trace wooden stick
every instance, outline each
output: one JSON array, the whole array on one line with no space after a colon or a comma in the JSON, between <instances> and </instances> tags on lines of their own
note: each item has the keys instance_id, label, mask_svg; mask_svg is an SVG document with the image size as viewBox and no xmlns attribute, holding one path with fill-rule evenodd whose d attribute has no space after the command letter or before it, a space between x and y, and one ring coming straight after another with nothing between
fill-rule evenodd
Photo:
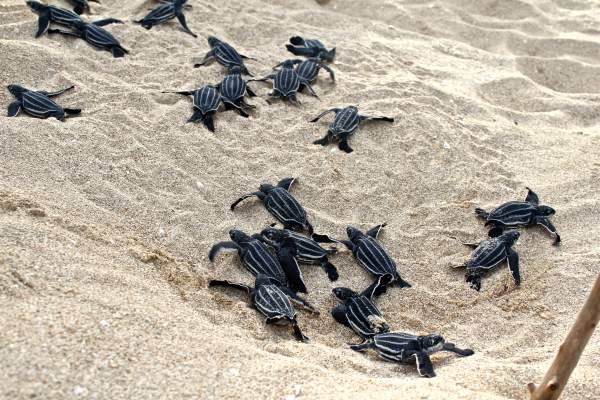
<instances>
[{"instance_id":1,"label":"wooden stick","mask_svg":"<svg viewBox=\"0 0 600 400\"><path fill-rule=\"evenodd\" d=\"M585 347L600 319L600 275L599 275L586 301L568 335L560 347L556 356L552 364L546 374L541 384L538 386L532 383L527 386L531 394L531 400L554 400L558 399L563 390Z\"/></svg>"}]
</instances>

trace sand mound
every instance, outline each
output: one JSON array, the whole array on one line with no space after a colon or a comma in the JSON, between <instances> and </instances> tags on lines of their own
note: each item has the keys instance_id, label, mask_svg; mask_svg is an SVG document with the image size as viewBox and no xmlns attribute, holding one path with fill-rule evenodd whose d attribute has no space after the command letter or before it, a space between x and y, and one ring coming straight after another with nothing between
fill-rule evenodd
<instances>
[{"instance_id":1,"label":"sand mound","mask_svg":"<svg viewBox=\"0 0 600 400\"><path fill-rule=\"evenodd\" d=\"M148 31L130 22L107 27L132 54L119 61L79 40L56 36L33 39L37 19L21 0L4 0L0 6L0 73L2 81L50 91L73 83L77 89L59 98L60 105L83 108L83 116L66 121L0 117L0 386L0 398L257 398L279 399L297 392L302 399L360 398L493 399L523 398L527 382L540 379L599 270L600 88L600 8L594 1L466 1L333 0L322 5L311 1L193 1L186 20L198 39L181 32L176 21ZM384 221L389 224L381 237L413 289L393 289L378 303L393 328L416 333L437 332L477 353L463 360L443 353L433 356L438 378L420 379L412 366L399 366L351 351L345 343L357 340L352 333L329 318L334 285L363 288L370 279L347 251L333 258L342 278L332 285L319 267L303 267L311 301L323 312L319 318L301 312L300 321L311 344L296 343L287 329L266 327L240 294L208 290L206 282L216 276L250 283L252 279L234 256L223 255L212 265L207 258L208 248L235 227L251 232L264 228L274 220L262 207L249 201L232 214L227 206L241 194L289 175L300 178L292 192L305 206L318 230L341 236L349 223L364 229ZM293 33L318 38L338 48L335 86L322 76L315 86L321 101L302 95L299 109L281 102L266 105L267 84L252 84L260 96L255 113L247 120L230 111L216 116L216 133L185 122L191 113L190 99L159 92L168 89L190 89L221 80L225 70L216 64L196 70L191 66L207 52L206 36L217 35L258 60L247 64L259 76L288 56L283 45ZM525 197L525 185L536 189L543 202L558 209L553 219L565 242L557 249L545 231L535 228L525 231L515 248L521 255L523 286L516 290L507 269L487 278L479 295L464 284L462 272L448 267L465 259L469 251L451 237L474 241L486 235L472 209ZM310 144L325 134L328 119L314 125L306 122L325 108L359 103L361 110L395 116L397 122L365 124L351 141L352 155ZM598 367L600 339L595 335L572 378L565 399L593 399L599 394ZM93 19L115 17L130 21L143 15L152 2L103 0L92 4ZM0 104L7 106L13 98L0 90Z\"/></svg>"}]
</instances>

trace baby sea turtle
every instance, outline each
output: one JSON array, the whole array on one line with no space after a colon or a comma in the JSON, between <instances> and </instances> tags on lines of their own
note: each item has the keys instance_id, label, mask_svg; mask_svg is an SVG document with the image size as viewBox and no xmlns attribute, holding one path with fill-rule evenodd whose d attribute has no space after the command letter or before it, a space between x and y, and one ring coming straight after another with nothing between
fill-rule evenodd
<instances>
[{"instance_id":1,"label":"baby sea turtle","mask_svg":"<svg viewBox=\"0 0 600 400\"><path fill-rule=\"evenodd\" d=\"M374 227L365 234L358 229L351 227L347 227L347 234L350 240L342 240L341 242L347 246L352 252L360 265L377 278L384 275L389 274L393 277L391 284L401 287L411 287L410 284L402 279L397 271L396 263L380 244L377 239L380 231L387 224L382 224ZM383 286L380 291L385 292L385 286Z\"/></svg>"},{"instance_id":2,"label":"baby sea turtle","mask_svg":"<svg viewBox=\"0 0 600 400\"><path fill-rule=\"evenodd\" d=\"M154 26L163 23L172 19L177 18L183 29L183 31L195 37L198 36L188 28L185 16L183 12L187 2L187 0L175 0L164 2L155 8L142 19L134 22L141 24L145 28L149 30Z\"/></svg>"},{"instance_id":3,"label":"baby sea turtle","mask_svg":"<svg viewBox=\"0 0 600 400\"><path fill-rule=\"evenodd\" d=\"M334 319L339 323L348 327L364 339L371 337L379 333L389 332L389 327L378 308L373 302L376 292L381 292L381 287L390 283L393 279L392 275L386 274L378 277L376 281L360 294L351 289L344 287L337 287L332 291L336 298L342 303L332 309L331 313Z\"/></svg>"},{"instance_id":4,"label":"baby sea turtle","mask_svg":"<svg viewBox=\"0 0 600 400\"><path fill-rule=\"evenodd\" d=\"M222 101L227 109L233 109L238 111L238 113L244 117L248 117L247 109L255 107L245 102L244 97L247 93L251 97L255 97L256 95L247 84L245 80L241 78L242 68L238 66L233 66L229 73L217 87L220 91Z\"/></svg>"},{"instance_id":5,"label":"baby sea turtle","mask_svg":"<svg viewBox=\"0 0 600 400\"><path fill-rule=\"evenodd\" d=\"M50 99L74 88L74 85L56 92L36 91L30 90L18 85L13 84L7 87L9 92L17 99L8 106L8 117L14 117L18 115L21 109L33 116L39 118L44 118L53 117L63 122L67 115L75 115L81 113L81 109L63 108Z\"/></svg>"},{"instance_id":6,"label":"baby sea turtle","mask_svg":"<svg viewBox=\"0 0 600 400\"><path fill-rule=\"evenodd\" d=\"M316 39L305 39L299 36L290 37L290 43L285 46L292 54L314 58L318 58L324 61L332 62L334 60L336 53L336 49L327 50L322 42Z\"/></svg>"},{"instance_id":7,"label":"baby sea turtle","mask_svg":"<svg viewBox=\"0 0 600 400\"><path fill-rule=\"evenodd\" d=\"M220 40L213 36L209 36L208 42L211 49L205 56L203 60L193 66L196 68L206 65L216 59L218 63L230 70L236 66L241 68L242 73L252 76L252 75L244 64L244 59L253 59L253 58L240 54L229 44Z\"/></svg>"},{"instance_id":8,"label":"baby sea turtle","mask_svg":"<svg viewBox=\"0 0 600 400\"><path fill-rule=\"evenodd\" d=\"M262 81L273 80L273 90L268 95L274 98L280 98L286 100L295 105L299 105L301 103L296 99L296 94L300 86L300 79L298 74L294 68L294 65L291 60L286 60L281 64L281 68L275 74L271 74L263 78L257 79L252 79L252 81ZM312 88L309 83L305 82L304 85L314 97L318 97Z\"/></svg>"},{"instance_id":9,"label":"baby sea turtle","mask_svg":"<svg viewBox=\"0 0 600 400\"><path fill-rule=\"evenodd\" d=\"M310 58L312 59L302 60L296 59L290 60L295 66L296 71L300 80L300 86L298 90L300 92L306 87L313 95L317 96L310 85L316 81L320 69L322 68L329 72L331 80L335 82L335 75L332 69L315 58ZM277 68L282 66L283 62L274 67Z\"/></svg>"},{"instance_id":10,"label":"baby sea turtle","mask_svg":"<svg viewBox=\"0 0 600 400\"><path fill-rule=\"evenodd\" d=\"M206 128L213 132L215 131L213 117L221 103L221 96L218 90L215 86L208 85L194 91L186 91L164 92L162 93L175 93L188 96L192 96L194 113L187 121L188 123L200 121L204 124Z\"/></svg>"},{"instance_id":11,"label":"baby sea turtle","mask_svg":"<svg viewBox=\"0 0 600 400\"><path fill-rule=\"evenodd\" d=\"M100 3L100 1L98 0L69 0L73 5L74 3L74 12L80 15L86 12L90 13L90 9L89 2L93 2Z\"/></svg>"},{"instance_id":12,"label":"baby sea turtle","mask_svg":"<svg viewBox=\"0 0 600 400\"><path fill-rule=\"evenodd\" d=\"M508 230L499 236L482 241L478 243L462 243L475 249L466 264L457 267L466 267L466 280L472 288L478 291L481 289L481 282L483 275L502 263L506 261L516 284L518 287L521 281L519 267L519 258L518 254L512 247L518 239L521 234L515 230Z\"/></svg>"},{"instance_id":13,"label":"baby sea turtle","mask_svg":"<svg viewBox=\"0 0 600 400\"><path fill-rule=\"evenodd\" d=\"M295 257L298 262L308 264L318 264L324 269L328 276L329 280L334 281L338 279L339 275L335 266L328 261L328 256L336 253L338 249L326 249L320 246L314 239L287 229L279 229L272 227L262 230L261 235L264 241L275 248L280 248L287 238L294 242L297 252Z\"/></svg>"},{"instance_id":14,"label":"baby sea turtle","mask_svg":"<svg viewBox=\"0 0 600 400\"><path fill-rule=\"evenodd\" d=\"M74 31L69 31L58 29L48 29L49 34L57 33L65 35L72 36L83 39L90 44L96 47L110 51L115 58L124 57L128 52L111 33L110 33L101 27L113 23L123 23L122 21L112 18L108 18L91 23L87 23L83 21L75 21L71 24Z\"/></svg>"},{"instance_id":15,"label":"baby sea turtle","mask_svg":"<svg viewBox=\"0 0 600 400\"><path fill-rule=\"evenodd\" d=\"M27 5L39 16L38 23L38 28L35 37L39 37L48 31L51 22L53 23L68 27L72 27L73 23L81 20L81 18L76 14L69 10L50 5L46 5L36 1L27 1Z\"/></svg>"},{"instance_id":16,"label":"baby sea turtle","mask_svg":"<svg viewBox=\"0 0 600 400\"><path fill-rule=\"evenodd\" d=\"M210 287L229 287L247 292L250 296L253 306L266 317L266 324L275 324L279 325L288 324L292 326L294 332L294 336L300 341L307 341L308 339L302 332L297 323L296 312L290 300L290 299L304 308L313 313L319 313L310 304L288 288L283 286L276 280L260 273L256 278L254 288L246 285L223 280L212 280L208 283Z\"/></svg>"},{"instance_id":17,"label":"baby sea turtle","mask_svg":"<svg viewBox=\"0 0 600 400\"><path fill-rule=\"evenodd\" d=\"M457 348L453 343L447 342L442 336L434 334L433 335L417 336L405 333L397 332L385 332L387 333L376 334L371 338L367 339L364 343L350 346L353 350L361 352L371 348L377 351L379 356L389 361L401 363L416 363L419 374L424 377L434 377L435 374L432 362L429 356L430 354L441 351L447 351L452 352L461 356L469 356L474 354L473 350Z\"/></svg>"},{"instance_id":18,"label":"baby sea turtle","mask_svg":"<svg viewBox=\"0 0 600 400\"><path fill-rule=\"evenodd\" d=\"M528 187L528 194L525 201L511 201L503 204L489 212L477 207L475 211L478 217L486 220L485 226L494 226L490 231L490 236L494 237L499 235L507 228L523 227L535 225L541 225L552 234L555 236L554 246L560 244L561 238L553 224L549 221L549 217L555 214L555 210L551 207L539 204L539 196Z\"/></svg>"},{"instance_id":19,"label":"baby sea turtle","mask_svg":"<svg viewBox=\"0 0 600 400\"><path fill-rule=\"evenodd\" d=\"M289 192L289 191L296 178L284 178L276 186L266 183L260 185L259 191L247 194L241 197L231 205L231 210L234 211L237 205L245 199L256 196L261 200L268 211L283 224L286 229L298 231L307 230L312 237L314 230L307 218L307 213L299 203Z\"/></svg>"},{"instance_id":20,"label":"baby sea turtle","mask_svg":"<svg viewBox=\"0 0 600 400\"><path fill-rule=\"evenodd\" d=\"M342 109L338 108L333 108L323 112L309 122L315 122L328 113L333 112L335 113L334 121L330 124L327 135L321 139L315 141L312 143L324 146L337 140L339 149L345 151L346 153L350 153L354 150L348 145L348 138L355 133L362 121L369 120L377 120L381 121L394 122L394 119L389 117L375 117L359 115L357 107L353 106L350 106Z\"/></svg>"},{"instance_id":21,"label":"baby sea turtle","mask_svg":"<svg viewBox=\"0 0 600 400\"><path fill-rule=\"evenodd\" d=\"M283 244L278 253L278 258L274 257L262 241L260 235L250 236L239 230L231 230L229 234L232 241L221 242L214 245L209 252L209 260L212 262L217 254L224 250L236 250L244 266L255 276L262 274L277 280L280 284L288 286L296 292L306 293L307 291L301 272L295 259L294 260L295 250L293 243L287 242Z\"/></svg>"}]
</instances>

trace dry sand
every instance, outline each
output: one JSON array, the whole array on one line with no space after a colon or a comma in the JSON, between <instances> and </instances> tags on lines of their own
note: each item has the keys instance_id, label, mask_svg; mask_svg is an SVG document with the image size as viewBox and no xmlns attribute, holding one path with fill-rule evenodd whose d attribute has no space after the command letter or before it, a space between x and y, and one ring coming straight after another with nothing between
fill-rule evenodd
<instances>
[{"instance_id":1,"label":"dry sand","mask_svg":"<svg viewBox=\"0 0 600 400\"><path fill-rule=\"evenodd\" d=\"M44 91L74 84L78 89L58 99L61 105L84 109L82 116L66 121L0 117L0 397L8 399L150 399L281 399L299 392L299 399L524 399L527 382L540 380L599 271L600 87L600 7L595 0L545 0L331 1L321 5L312 1L193 1L186 20L198 39L181 32L176 21L147 31L132 23L107 27L132 53L119 61L81 41L58 36L33 39L37 17L19 0L1 0L0 5L0 73L2 85L17 83ZM357 340L349 330L335 323L328 313L334 302L330 290L339 284L362 289L370 279L347 251L332 259L342 274L338 284L329 283L320 267L302 267L311 292L308 297L323 313L318 319L302 312L299 318L311 344L294 342L288 329L267 327L241 295L207 289L207 280L217 276L250 283L252 279L233 255L222 255L214 265L207 260L208 249L234 226L254 233L274 220L259 204L248 203L232 214L227 206L241 194L289 175L300 178L292 192L306 207L318 231L343 236L347 224L365 228L387 220L381 239L414 289L392 289L378 304L394 329L418 333L438 332L461 346L474 348L476 355L462 359L446 353L433 356L438 378L419 378L414 367L397 365L350 351L345 343ZM165 89L194 88L221 80L225 69L215 64L198 70L191 65L207 52L206 36L214 34L260 60L247 66L260 76L289 55L283 45L293 33L318 38L338 47L335 86L322 75L315 87L321 101L300 94L302 107L263 102L269 86L257 83L257 109L249 120L227 111L216 116L217 133L184 122L191 113L190 99L159 93ZM449 236L476 241L487 234L472 209L525 197L525 185L536 189L543 202L558 209L553 220L565 239L558 249L543 229L526 229L516 247L522 259L523 285L516 289L506 268L486 279L481 294L466 287L462 272L448 267L465 259L470 251ZM395 116L397 122L365 124L351 141L352 155L310 144L325 133L328 120L313 125L306 121L327 107L359 103L362 110ZM598 333L591 341L566 391L565 399L598 399L600 344ZM93 5L93 19L115 16L129 21L143 15L152 2L104 0ZM0 103L6 107L13 99L2 89Z\"/></svg>"}]
</instances>

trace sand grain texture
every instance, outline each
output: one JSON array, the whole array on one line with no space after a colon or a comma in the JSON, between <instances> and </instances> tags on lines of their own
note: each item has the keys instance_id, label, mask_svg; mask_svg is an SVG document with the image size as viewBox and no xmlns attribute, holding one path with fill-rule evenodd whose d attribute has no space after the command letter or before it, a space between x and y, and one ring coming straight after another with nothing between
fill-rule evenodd
<instances>
[{"instance_id":1,"label":"sand grain texture","mask_svg":"<svg viewBox=\"0 0 600 400\"><path fill-rule=\"evenodd\" d=\"M132 54L119 61L83 42L59 36L33 39L37 19L20 0L1 0L0 5L0 81L45 90L76 84L77 89L57 99L61 105L83 108L83 116L66 121L0 117L0 397L15 399L45 398L281 399L300 390L300 399L523 399L526 382L540 380L600 269L599 223L600 207L600 7L596 1L546 0L331 1L320 4L312 1L193 1L186 20L198 39L181 32L176 21L147 31L130 22L107 27ZM274 220L262 207L249 201L232 214L227 206L240 195L286 176L300 177L292 192L305 205L317 230L343 236L348 224L365 229L385 220L389 225L380 237L414 289L393 289L378 302L389 323L398 330L420 333L439 332L459 345L474 348L476 355L462 359L441 353L434 356L437 379L419 379L414 367L394 365L347 349L355 337L329 317L333 286L320 268L302 267L311 292L308 299L323 312L319 319L300 312L300 322L312 343L295 343L288 330L267 328L241 295L207 289L207 281L216 276L250 283L252 279L233 256L223 254L214 265L207 260L208 249L233 227L257 232ZM283 45L293 33L319 38L338 47L335 86L322 75L315 87L321 100L301 95L302 107L263 102L269 86L257 83L256 112L246 120L229 111L216 116L216 134L184 121L191 115L190 100L160 90L191 89L221 80L225 70L216 64L199 69L191 68L207 51L206 36L214 34L259 60L246 65L259 76L289 55ZM523 286L516 290L506 268L485 280L481 294L466 287L462 272L448 267L467 258L470 251L449 237L478 240L486 235L472 209L524 198L526 185L536 189L543 202L558 209L553 220L565 240L558 249L544 230L527 229L515 247L521 255ZM364 110L397 117L395 124L365 124L351 141L352 155L310 144L325 134L328 119L314 125L306 122L325 108L356 103ZM565 399L593 399L599 392L600 336L594 335L565 393ZM152 2L104 0L92 6L94 19L114 17L130 21L143 15ZM370 279L347 252L332 258L342 275L338 283L361 290ZM3 89L0 104L7 106L13 98Z\"/></svg>"}]
</instances>

